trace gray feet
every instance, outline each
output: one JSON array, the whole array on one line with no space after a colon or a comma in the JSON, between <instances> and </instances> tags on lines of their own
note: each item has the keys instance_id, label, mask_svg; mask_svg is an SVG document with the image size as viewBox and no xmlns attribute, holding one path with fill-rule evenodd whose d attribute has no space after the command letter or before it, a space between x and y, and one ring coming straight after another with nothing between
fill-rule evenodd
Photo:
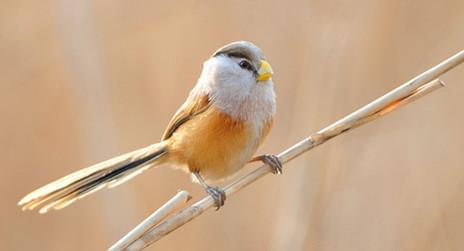
<instances>
[{"instance_id":1,"label":"gray feet","mask_svg":"<svg viewBox=\"0 0 464 251\"><path fill-rule=\"evenodd\" d=\"M216 211L220 209L219 208L223 206L226 198L226 196L225 191L218 187L213 187L209 186L205 188L206 192L212 197L215 203L216 209Z\"/></svg>"},{"instance_id":2,"label":"gray feet","mask_svg":"<svg viewBox=\"0 0 464 251\"><path fill-rule=\"evenodd\" d=\"M225 191L218 187L213 187L208 185L198 171L195 172L193 172L193 173L197 179L204 188L207 193L213 198L216 207L216 211L221 207L223 206L226 198L226 196Z\"/></svg>"},{"instance_id":3,"label":"gray feet","mask_svg":"<svg viewBox=\"0 0 464 251\"><path fill-rule=\"evenodd\" d=\"M275 174L282 174L282 170L283 166L281 161L280 160L276 155L275 155L266 154L255 157L252 161L254 161L258 160L268 165L272 168L272 173Z\"/></svg>"}]
</instances>

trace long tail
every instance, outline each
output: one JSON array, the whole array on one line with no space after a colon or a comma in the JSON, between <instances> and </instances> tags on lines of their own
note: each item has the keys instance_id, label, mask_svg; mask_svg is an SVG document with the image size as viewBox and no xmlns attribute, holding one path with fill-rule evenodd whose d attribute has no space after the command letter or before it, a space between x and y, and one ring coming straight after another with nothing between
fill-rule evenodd
<instances>
[{"instance_id":1,"label":"long tail","mask_svg":"<svg viewBox=\"0 0 464 251\"><path fill-rule=\"evenodd\" d=\"M75 201L88 195L104 187L114 187L126 181L139 174L150 167L160 163L161 157L167 154L165 144L161 142L114 158L77 171L40 188L27 195L17 203L24 210L32 210L40 206L39 213L45 213L51 209L61 209L69 205Z\"/></svg>"}]
</instances>

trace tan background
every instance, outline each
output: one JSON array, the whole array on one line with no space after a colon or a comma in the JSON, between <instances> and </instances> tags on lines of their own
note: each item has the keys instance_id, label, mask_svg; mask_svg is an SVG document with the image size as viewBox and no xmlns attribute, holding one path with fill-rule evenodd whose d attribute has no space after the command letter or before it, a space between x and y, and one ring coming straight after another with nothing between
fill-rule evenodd
<instances>
[{"instance_id":1,"label":"tan background","mask_svg":"<svg viewBox=\"0 0 464 251\"><path fill-rule=\"evenodd\" d=\"M24 195L37 187L80 168L157 141L169 120L196 81L204 61L214 50L228 42L241 39L253 41L263 49L274 68L278 105L276 124L261 152L277 153L305 136L347 114L464 48L464 1L405 1L401 0L353 1L188 1L48 1L1 0L0 5L0 169L0 250L101 250L109 246L181 188L191 191L196 200L205 194L197 185L191 184L186 174L164 167L151 171L118 188L102 191L60 211L42 215L32 212L23 213L15 204ZM152 246L149 250L464 250L464 99L464 65L443 77L449 86L382 119L336 139L289 164L281 177L266 177L228 200L226 206L218 212L210 211Z\"/></svg>"}]
</instances>

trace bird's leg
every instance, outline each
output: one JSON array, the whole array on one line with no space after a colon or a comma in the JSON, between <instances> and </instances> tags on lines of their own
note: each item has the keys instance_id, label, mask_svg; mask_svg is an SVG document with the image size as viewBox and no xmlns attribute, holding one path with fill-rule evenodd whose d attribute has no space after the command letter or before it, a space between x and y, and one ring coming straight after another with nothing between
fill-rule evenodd
<instances>
[{"instance_id":1,"label":"bird's leg","mask_svg":"<svg viewBox=\"0 0 464 251\"><path fill-rule=\"evenodd\" d=\"M213 199L215 203L216 209L217 210L224 205L224 204L226 197L224 190L218 187L209 186L204 180L200 174L199 171L192 172L205 190Z\"/></svg>"},{"instance_id":2,"label":"bird's leg","mask_svg":"<svg viewBox=\"0 0 464 251\"><path fill-rule=\"evenodd\" d=\"M278 156L269 154L263 154L265 155L260 155L255 157L248 162L261 161L268 165L272 168L272 173L275 174L282 174L282 166L283 166Z\"/></svg>"}]
</instances>

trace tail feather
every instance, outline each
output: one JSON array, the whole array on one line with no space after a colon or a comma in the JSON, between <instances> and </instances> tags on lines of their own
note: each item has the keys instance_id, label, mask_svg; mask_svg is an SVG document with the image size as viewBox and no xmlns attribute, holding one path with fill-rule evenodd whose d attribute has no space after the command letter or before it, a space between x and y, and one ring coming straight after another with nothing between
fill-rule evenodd
<instances>
[{"instance_id":1,"label":"tail feather","mask_svg":"<svg viewBox=\"0 0 464 251\"><path fill-rule=\"evenodd\" d=\"M40 206L42 206L39 212L44 213L52 209L60 209L69 205L75 201L88 195L104 187L114 187L126 181L159 162L160 159L166 152L164 143L158 143L114 158L75 172L53 182L32 192L19 201L18 205L22 206L22 210L32 210Z\"/></svg>"}]
</instances>

